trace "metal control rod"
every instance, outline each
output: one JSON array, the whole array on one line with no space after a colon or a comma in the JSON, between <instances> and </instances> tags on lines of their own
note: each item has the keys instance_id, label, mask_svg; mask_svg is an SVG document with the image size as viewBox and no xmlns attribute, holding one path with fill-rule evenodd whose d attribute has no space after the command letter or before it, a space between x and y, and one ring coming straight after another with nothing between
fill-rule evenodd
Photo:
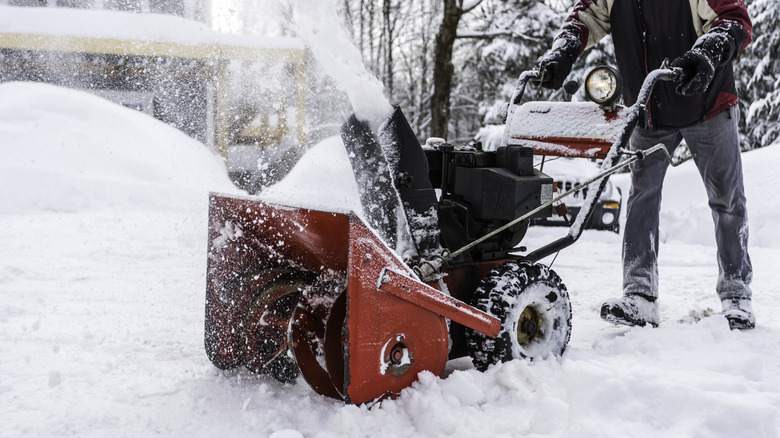
<instances>
[{"instance_id":1,"label":"metal control rod","mask_svg":"<svg viewBox=\"0 0 780 438\"><path fill-rule=\"evenodd\" d=\"M538 212L550 206L571 194L581 190L587 186L603 178L611 175L637 161L641 160L650 155L660 150L663 151L672 166L676 167L683 163L686 159L675 163L666 148L662 143L645 150L632 152L630 151L621 151L620 153L626 155L631 155L631 157L594 176L588 180L575 186L549 201L478 239L459 249L445 256L443 260L448 261L452 259L496 235L529 218Z\"/></svg>"},{"instance_id":2,"label":"metal control rod","mask_svg":"<svg viewBox=\"0 0 780 438\"><path fill-rule=\"evenodd\" d=\"M423 279L434 277L446 263L474 247L507 229L529 218L540 211L570 195L603 178L613 174L635 162L639 161L660 150L664 153L672 166L677 167L692 157L675 162L663 144L659 144L650 148L639 151L620 151L620 155L630 155L631 157L605 170L586 181L577 185L558 196L508 223L451 253L445 253L430 260L426 260L414 268L415 272Z\"/></svg>"},{"instance_id":3,"label":"metal control rod","mask_svg":"<svg viewBox=\"0 0 780 438\"><path fill-rule=\"evenodd\" d=\"M637 161L641 160L662 149L671 166L676 167L689 159L687 158L675 163L663 144L659 144L650 148L639 151L629 151L619 148L618 155L631 155L629 158L601 172L583 183L577 185L571 189L491 232L451 253L446 252L429 260L425 260L414 269L421 278L433 278L440 270L442 266L451 260L483 242L529 218L535 214L568 196L603 178L611 175ZM636 116L640 113L646 111L646 103L656 82L661 81L678 81L681 75L681 68L670 68L668 60L665 60L659 69L652 71L645 79L641 88L635 105L631 108ZM507 145L509 138L509 126L514 115L515 108L520 102L524 93L527 82L540 79L545 74L536 70L523 72L519 77L509 106L507 110L507 127L504 132L501 145ZM544 248L547 250L561 248L558 241ZM563 245L564 247L577 240L577 236L569 239ZM539 256L540 249L528 256Z\"/></svg>"}]
</instances>

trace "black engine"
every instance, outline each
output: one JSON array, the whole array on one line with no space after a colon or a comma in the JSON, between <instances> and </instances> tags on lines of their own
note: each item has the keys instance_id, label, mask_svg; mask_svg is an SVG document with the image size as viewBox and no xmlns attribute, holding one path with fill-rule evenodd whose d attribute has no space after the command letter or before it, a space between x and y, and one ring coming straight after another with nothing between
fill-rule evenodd
<instances>
[{"instance_id":1,"label":"black engine","mask_svg":"<svg viewBox=\"0 0 780 438\"><path fill-rule=\"evenodd\" d=\"M553 195L553 179L534 168L532 149L520 146L502 147L495 151L482 151L480 145L456 147L445 143L434 148L422 148L400 109L396 108L393 114L381 127L377 138L366 123L353 116L342 128L342 138L349 153L360 191L365 214L370 224L393 246L399 236L395 220L398 215L398 207L402 205L418 254L424 258L441 252L442 247L455 250L464 246L550 201ZM517 246L524 237L531 219L551 217L553 207L547 207L535 213L526 220L478 244L452 261L456 263L502 259ZM429 227L433 215L438 215L438 226Z\"/></svg>"},{"instance_id":2,"label":"black engine","mask_svg":"<svg viewBox=\"0 0 780 438\"><path fill-rule=\"evenodd\" d=\"M533 167L533 154L530 148L515 146L501 147L494 151L481 151L479 146L456 148L451 145L445 144L425 151L430 168L429 179L433 187L441 190L438 207L439 221L443 240L447 248L456 249L462 247L521 216L530 212L553 197L553 179ZM472 260L481 261L503 258L520 243L526 232L531 219L549 217L552 213L552 207L547 207L533 214L530 218L474 247L467 256Z\"/></svg>"}]
</instances>

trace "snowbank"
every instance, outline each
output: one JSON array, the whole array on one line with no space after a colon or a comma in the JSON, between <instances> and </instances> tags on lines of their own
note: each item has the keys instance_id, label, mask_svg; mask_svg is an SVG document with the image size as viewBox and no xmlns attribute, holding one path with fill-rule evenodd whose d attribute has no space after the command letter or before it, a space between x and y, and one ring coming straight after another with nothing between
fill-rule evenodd
<instances>
[{"instance_id":1,"label":"snowbank","mask_svg":"<svg viewBox=\"0 0 780 438\"><path fill-rule=\"evenodd\" d=\"M661 210L660 237L661 241L714 246L714 228L705 190L694 161L690 160L677 168L670 167L664 182L663 197ZM776 231L780 221L780 197L771 192L772 183L777 175L775 169L766 163L780 162L780 143L742 154L745 188L747 199L751 247L765 247L780 248L780 238ZM627 174L613 176L613 180L621 189L626 200L629 192L630 180Z\"/></svg>"},{"instance_id":2,"label":"snowbank","mask_svg":"<svg viewBox=\"0 0 780 438\"><path fill-rule=\"evenodd\" d=\"M343 213L351 211L361 214L362 210L358 189L343 142L340 137L331 137L312 147L298 162L282 181L263 190L259 197L268 202L304 208Z\"/></svg>"},{"instance_id":3,"label":"snowbank","mask_svg":"<svg viewBox=\"0 0 780 438\"><path fill-rule=\"evenodd\" d=\"M79 211L110 208L142 209L146 208L179 210L206 203L208 190L235 191L220 159L203 145L179 131L140 112L125 108L88 93L37 83L0 83L0 171L0 214L43 211Z\"/></svg>"}]
</instances>

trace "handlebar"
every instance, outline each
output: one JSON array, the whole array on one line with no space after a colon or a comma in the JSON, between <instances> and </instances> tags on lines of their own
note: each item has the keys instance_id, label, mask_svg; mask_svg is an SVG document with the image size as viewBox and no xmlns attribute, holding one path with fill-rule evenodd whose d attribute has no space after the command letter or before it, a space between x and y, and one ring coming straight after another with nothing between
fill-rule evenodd
<instances>
[{"instance_id":1,"label":"handlebar","mask_svg":"<svg viewBox=\"0 0 780 438\"><path fill-rule=\"evenodd\" d=\"M541 80L542 75L538 68L533 68L535 69L525 71L521 73L516 83L515 89L512 96L510 105L518 105L522 99L525 89L527 82L530 80L542 81Z\"/></svg>"},{"instance_id":2,"label":"handlebar","mask_svg":"<svg viewBox=\"0 0 780 438\"><path fill-rule=\"evenodd\" d=\"M643 83L637 96L636 104L645 105L648 101L653 88L658 81L665 81L678 82L682 79L683 70L678 67L668 68L668 63L664 62L660 68L652 71L647 75Z\"/></svg>"},{"instance_id":3,"label":"handlebar","mask_svg":"<svg viewBox=\"0 0 780 438\"><path fill-rule=\"evenodd\" d=\"M642 110L646 105L649 100L653 88L658 81L667 81L680 82L684 71L678 67L670 67L668 60L664 60L660 68L652 71L646 76L638 94L636 102L633 106L638 110ZM531 81L541 82L544 72L537 67L533 69L525 71L519 76L511 99L507 109L506 120L505 120L507 127L504 131L504 135L502 139L502 145L508 144L509 136L509 126L514 115L515 107L519 105L523 97L527 83Z\"/></svg>"},{"instance_id":4,"label":"handlebar","mask_svg":"<svg viewBox=\"0 0 780 438\"><path fill-rule=\"evenodd\" d=\"M528 81L534 79L541 81L542 76L537 68L525 71L521 73L517 81L512 97L508 106L505 122L506 126L503 133L501 145L503 146L508 144L509 136L509 127L515 111L515 107L520 104Z\"/></svg>"},{"instance_id":5,"label":"handlebar","mask_svg":"<svg viewBox=\"0 0 780 438\"><path fill-rule=\"evenodd\" d=\"M682 79L683 70L679 67L670 67L666 59L659 68L650 72L645 79L638 95L637 102L642 102L646 103L650 93L655 85L659 80L666 81L678 82ZM511 100L511 105L518 105L522 99L528 81L532 81L541 82L544 73L537 66L533 69L522 72L517 81Z\"/></svg>"}]
</instances>

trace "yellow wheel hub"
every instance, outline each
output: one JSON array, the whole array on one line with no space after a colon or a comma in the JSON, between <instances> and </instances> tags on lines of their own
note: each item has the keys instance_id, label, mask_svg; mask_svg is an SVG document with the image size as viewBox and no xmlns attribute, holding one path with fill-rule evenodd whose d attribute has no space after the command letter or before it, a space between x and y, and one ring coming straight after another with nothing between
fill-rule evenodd
<instances>
[{"instance_id":1,"label":"yellow wheel hub","mask_svg":"<svg viewBox=\"0 0 780 438\"><path fill-rule=\"evenodd\" d=\"M529 306L524 309L519 318L517 325L517 339L520 346L527 346L534 342L534 341L543 337L542 327L543 321L542 315L534 306Z\"/></svg>"}]
</instances>

